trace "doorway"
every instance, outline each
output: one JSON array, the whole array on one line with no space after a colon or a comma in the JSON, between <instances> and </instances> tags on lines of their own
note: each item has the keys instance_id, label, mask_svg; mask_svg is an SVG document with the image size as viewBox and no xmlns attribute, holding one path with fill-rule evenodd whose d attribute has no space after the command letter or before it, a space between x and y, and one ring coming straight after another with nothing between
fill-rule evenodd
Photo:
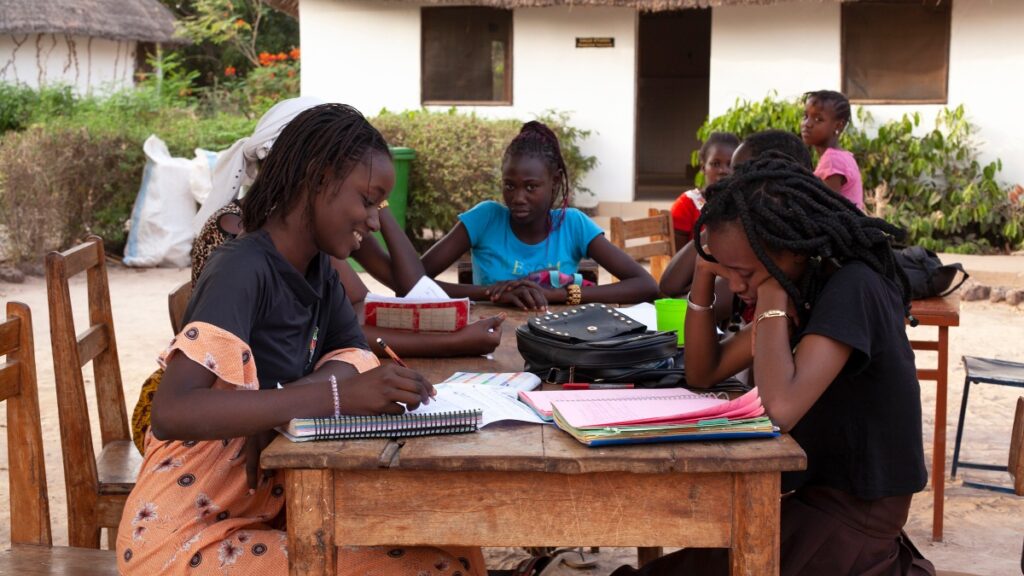
<instances>
[{"instance_id":1,"label":"doorway","mask_svg":"<svg viewBox=\"0 0 1024 576\"><path fill-rule=\"evenodd\" d=\"M693 185L696 169L690 165L691 153L700 146L696 133L708 114L711 40L711 9L686 9L682 10L639 14L636 134L636 171L635 194L637 200L671 200Z\"/></svg>"}]
</instances>

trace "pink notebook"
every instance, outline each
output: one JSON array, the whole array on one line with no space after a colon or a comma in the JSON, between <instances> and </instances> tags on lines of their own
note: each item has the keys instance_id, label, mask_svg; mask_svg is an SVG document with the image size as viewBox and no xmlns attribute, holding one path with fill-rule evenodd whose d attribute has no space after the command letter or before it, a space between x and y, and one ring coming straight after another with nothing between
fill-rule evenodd
<instances>
[{"instance_id":1,"label":"pink notebook","mask_svg":"<svg viewBox=\"0 0 1024 576\"><path fill-rule=\"evenodd\" d=\"M657 389L618 389L596 390L561 390L543 391L539 390L519 392L519 399L528 405L544 419L552 420L552 402L558 400L574 400L578 399L593 400L615 400L621 398L628 398L639 397L652 399L657 398L690 397L699 398L701 395L682 388L661 388Z\"/></svg>"},{"instance_id":2,"label":"pink notebook","mask_svg":"<svg viewBox=\"0 0 1024 576\"><path fill-rule=\"evenodd\" d=\"M662 397L652 397L645 394L656 390L628 390L632 395L621 395L615 398L571 398L555 400L552 404L558 411L565 422L576 428L608 427L645 424L658 425L692 424L700 421L724 418L735 419L751 418L764 415L764 411L756 388L731 401L691 394Z\"/></svg>"}]
</instances>

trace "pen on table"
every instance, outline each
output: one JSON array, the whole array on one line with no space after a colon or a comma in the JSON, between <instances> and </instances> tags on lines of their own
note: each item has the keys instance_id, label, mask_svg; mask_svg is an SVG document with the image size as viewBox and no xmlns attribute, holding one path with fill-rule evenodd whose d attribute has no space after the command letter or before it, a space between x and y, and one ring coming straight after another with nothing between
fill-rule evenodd
<instances>
[{"instance_id":1,"label":"pen on table","mask_svg":"<svg viewBox=\"0 0 1024 576\"><path fill-rule=\"evenodd\" d=\"M568 382L563 384L563 389L568 390L606 389L629 389L634 388L634 385L629 383L590 383Z\"/></svg>"}]
</instances>

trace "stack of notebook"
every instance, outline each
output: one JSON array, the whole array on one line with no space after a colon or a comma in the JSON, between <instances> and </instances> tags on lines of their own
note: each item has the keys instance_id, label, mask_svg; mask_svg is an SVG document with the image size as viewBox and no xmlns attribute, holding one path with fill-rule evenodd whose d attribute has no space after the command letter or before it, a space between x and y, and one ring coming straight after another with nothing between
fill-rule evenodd
<instances>
[{"instance_id":1,"label":"stack of notebook","mask_svg":"<svg viewBox=\"0 0 1024 576\"><path fill-rule=\"evenodd\" d=\"M697 394L677 389L674 394L661 390L578 391L575 397L555 397L550 400L552 417L557 426L588 446L694 440L708 440L769 437L778 435L778 431L766 417L756 388L733 400L724 399L712 394ZM535 409L542 396L531 392Z\"/></svg>"}]
</instances>

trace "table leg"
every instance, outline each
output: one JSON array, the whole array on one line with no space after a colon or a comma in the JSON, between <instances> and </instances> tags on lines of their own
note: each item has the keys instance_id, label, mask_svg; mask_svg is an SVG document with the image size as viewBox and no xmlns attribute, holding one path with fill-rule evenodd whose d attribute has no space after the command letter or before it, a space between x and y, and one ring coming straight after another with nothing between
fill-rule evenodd
<instances>
[{"instance_id":1,"label":"table leg","mask_svg":"<svg viewBox=\"0 0 1024 576\"><path fill-rule=\"evenodd\" d=\"M731 576L778 576L780 572L780 498L781 478L779 472L769 473L735 474L734 481L732 535L732 546L730 552Z\"/></svg>"},{"instance_id":2,"label":"table leg","mask_svg":"<svg viewBox=\"0 0 1024 576\"><path fill-rule=\"evenodd\" d=\"M933 541L941 542L943 538L943 519L944 497L947 401L948 367L948 344L949 328L941 325L938 329L938 356L937 371L935 428L933 446L933 459L932 480L934 497L933 514Z\"/></svg>"},{"instance_id":3,"label":"table leg","mask_svg":"<svg viewBox=\"0 0 1024 576\"><path fill-rule=\"evenodd\" d=\"M285 471L286 483L289 572L290 576L335 576L337 568L337 551L334 536L334 486L332 470L300 469L290 469Z\"/></svg>"}]
</instances>

